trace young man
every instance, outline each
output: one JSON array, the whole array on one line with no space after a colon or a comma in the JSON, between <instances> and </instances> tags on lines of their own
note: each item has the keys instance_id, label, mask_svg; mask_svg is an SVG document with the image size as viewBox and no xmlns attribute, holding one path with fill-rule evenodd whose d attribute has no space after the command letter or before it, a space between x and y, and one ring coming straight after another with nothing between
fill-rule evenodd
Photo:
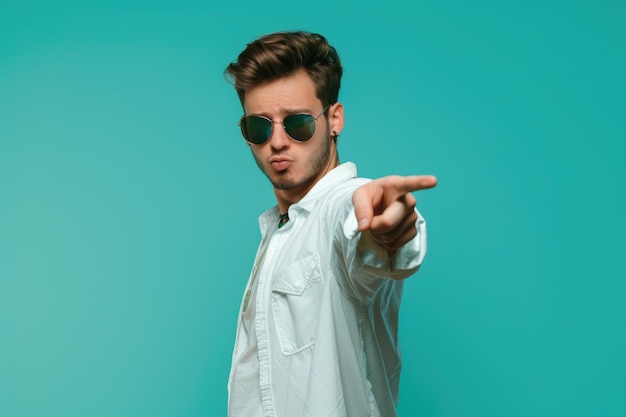
<instances>
[{"instance_id":1,"label":"young man","mask_svg":"<svg viewBox=\"0 0 626 417\"><path fill-rule=\"evenodd\" d=\"M426 251L425 221L419 217L411 192L436 186L436 180L433 176L386 177L372 181L356 177L356 166L351 163L338 164L337 139L344 125L344 109L338 98L342 69L338 54L322 35L301 32L280 32L264 36L251 43L226 70L238 93L244 112L239 124L257 165L273 185L277 205L260 216L261 241L241 306L229 383L229 417L266 417L395 416L401 363L397 337L398 315L403 279L417 271Z\"/></svg>"}]
</instances>

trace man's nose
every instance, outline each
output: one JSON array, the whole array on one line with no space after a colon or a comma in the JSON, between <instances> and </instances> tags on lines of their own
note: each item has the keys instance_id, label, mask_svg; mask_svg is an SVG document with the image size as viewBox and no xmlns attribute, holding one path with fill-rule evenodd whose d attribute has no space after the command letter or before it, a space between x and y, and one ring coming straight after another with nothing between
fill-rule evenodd
<instances>
[{"instance_id":1,"label":"man's nose","mask_svg":"<svg viewBox=\"0 0 626 417\"><path fill-rule=\"evenodd\" d=\"M281 121L272 121L273 125L271 135L269 139L269 142L272 147L276 149L282 149L289 146L291 140L284 128Z\"/></svg>"}]
</instances>

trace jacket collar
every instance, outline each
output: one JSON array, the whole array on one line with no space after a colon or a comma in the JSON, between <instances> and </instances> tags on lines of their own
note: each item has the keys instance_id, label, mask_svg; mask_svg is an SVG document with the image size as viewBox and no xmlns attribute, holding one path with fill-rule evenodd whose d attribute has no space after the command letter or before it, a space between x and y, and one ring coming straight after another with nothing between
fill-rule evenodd
<instances>
[{"instance_id":1,"label":"jacket collar","mask_svg":"<svg viewBox=\"0 0 626 417\"><path fill-rule=\"evenodd\" d=\"M329 192L337 184L356 177L357 173L355 164L351 162L346 162L336 167L330 171L316 183L310 191L296 204L292 205L300 209L310 212L318 200Z\"/></svg>"}]
</instances>

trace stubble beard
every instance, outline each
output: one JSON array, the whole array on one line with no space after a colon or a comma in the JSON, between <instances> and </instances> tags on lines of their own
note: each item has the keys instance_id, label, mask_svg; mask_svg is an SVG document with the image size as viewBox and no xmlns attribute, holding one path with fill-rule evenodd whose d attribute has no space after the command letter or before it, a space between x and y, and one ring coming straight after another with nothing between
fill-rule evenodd
<instances>
[{"instance_id":1,"label":"stubble beard","mask_svg":"<svg viewBox=\"0 0 626 417\"><path fill-rule=\"evenodd\" d=\"M278 180L274 180L268 173L263 164L256 156L253 152L253 156L257 165L271 183L275 189L288 191L296 189L308 184L316 178L330 163L330 137L327 131L321 145L306 163L303 176L299 178L290 178L281 175Z\"/></svg>"}]
</instances>

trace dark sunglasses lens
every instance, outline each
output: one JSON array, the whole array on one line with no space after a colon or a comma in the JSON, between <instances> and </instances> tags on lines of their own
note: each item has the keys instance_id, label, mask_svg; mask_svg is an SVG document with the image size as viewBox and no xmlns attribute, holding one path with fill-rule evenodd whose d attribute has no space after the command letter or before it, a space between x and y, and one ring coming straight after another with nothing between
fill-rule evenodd
<instances>
[{"instance_id":1,"label":"dark sunglasses lens","mask_svg":"<svg viewBox=\"0 0 626 417\"><path fill-rule=\"evenodd\" d=\"M304 114L297 114L285 117L283 123L286 131L290 137L298 141L306 141L312 138L315 131L315 120L312 115Z\"/></svg>"},{"instance_id":2,"label":"dark sunglasses lens","mask_svg":"<svg viewBox=\"0 0 626 417\"><path fill-rule=\"evenodd\" d=\"M270 120L256 116L245 116L241 122L241 128L244 138L248 141L255 144L261 144L268 140L271 135L272 127L273 123Z\"/></svg>"}]
</instances>

